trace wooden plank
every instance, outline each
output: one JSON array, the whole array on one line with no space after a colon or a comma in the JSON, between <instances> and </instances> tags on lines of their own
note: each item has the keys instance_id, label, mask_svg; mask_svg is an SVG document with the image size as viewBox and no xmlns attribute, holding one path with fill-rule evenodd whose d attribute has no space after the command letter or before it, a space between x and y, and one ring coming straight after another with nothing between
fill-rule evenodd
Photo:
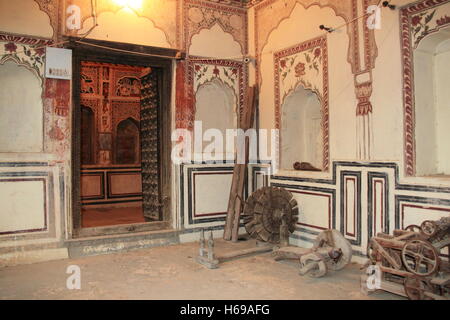
<instances>
[{"instance_id":1,"label":"wooden plank","mask_svg":"<svg viewBox=\"0 0 450 320\"><path fill-rule=\"evenodd\" d=\"M431 279L431 283L440 286L445 286L449 284L450 284L450 274L447 274L441 277L435 277Z\"/></svg>"},{"instance_id":2,"label":"wooden plank","mask_svg":"<svg viewBox=\"0 0 450 320\"><path fill-rule=\"evenodd\" d=\"M247 166L249 159L249 138L246 136L245 147L245 164L236 164L233 173L232 185L231 187L226 220L224 231L224 240L236 242L238 241L240 221L240 217L243 206L244 196L244 189L247 172ZM239 124L239 129L247 130L251 128L253 124L257 98L257 92L256 85L248 90L247 102L240 115Z\"/></svg>"},{"instance_id":3,"label":"wooden plank","mask_svg":"<svg viewBox=\"0 0 450 320\"><path fill-rule=\"evenodd\" d=\"M255 255L271 252L273 251L273 246L269 245L268 246L264 246L252 248L244 249L228 253L217 257L219 261L219 262L223 262L231 260L250 256Z\"/></svg>"},{"instance_id":4,"label":"wooden plank","mask_svg":"<svg viewBox=\"0 0 450 320\"><path fill-rule=\"evenodd\" d=\"M397 269L401 269L401 265L391 257L389 253L384 249L385 245L378 243L381 242L379 238L374 238L374 239L372 242L373 245L375 250L379 251L380 253L391 265Z\"/></svg>"}]
</instances>

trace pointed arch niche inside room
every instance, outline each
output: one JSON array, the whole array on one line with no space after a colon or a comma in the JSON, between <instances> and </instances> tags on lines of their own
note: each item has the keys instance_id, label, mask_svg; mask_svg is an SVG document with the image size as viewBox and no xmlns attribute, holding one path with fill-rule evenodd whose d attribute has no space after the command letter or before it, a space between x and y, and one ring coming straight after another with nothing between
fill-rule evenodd
<instances>
[{"instance_id":1,"label":"pointed arch niche inside room","mask_svg":"<svg viewBox=\"0 0 450 320\"><path fill-rule=\"evenodd\" d=\"M422 40L414 51L415 121L416 167L416 174L419 176L450 176L450 145L448 141L450 130L448 123L450 119L450 92L447 87L450 81L450 72L449 68L450 60L450 27L446 27L441 29L437 32L429 34Z\"/></svg>"},{"instance_id":2,"label":"pointed arch niche inside room","mask_svg":"<svg viewBox=\"0 0 450 320\"><path fill-rule=\"evenodd\" d=\"M196 97L195 120L202 122L203 140L202 151L204 152L203 156L204 160L220 161L229 158L234 159L234 150L233 145L226 145L227 130L237 129L237 98L232 88L217 77L200 85L196 93ZM223 139L218 139L219 132ZM213 157L210 160L209 156ZM215 146L215 148L210 147Z\"/></svg>"},{"instance_id":3,"label":"pointed arch niche inside room","mask_svg":"<svg viewBox=\"0 0 450 320\"><path fill-rule=\"evenodd\" d=\"M77 43L73 38L68 47L73 50L73 138L72 153L73 167L72 208L74 236L84 236L166 229L171 227L170 202L170 177L171 165L170 156L171 104L172 58L178 53L174 50L95 40L83 40L84 44Z\"/></svg>"},{"instance_id":4,"label":"pointed arch niche inside room","mask_svg":"<svg viewBox=\"0 0 450 320\"><path fill-rule=\"evenodd\" d=\"M313 90L305 89L300 83L284 100L281 110L281 128L280 165L281 170L294 170L294 163L302 164L302 170L322 171L323 167L323 139L321 102L317 94Z\"/></svg>"}]
</instances>

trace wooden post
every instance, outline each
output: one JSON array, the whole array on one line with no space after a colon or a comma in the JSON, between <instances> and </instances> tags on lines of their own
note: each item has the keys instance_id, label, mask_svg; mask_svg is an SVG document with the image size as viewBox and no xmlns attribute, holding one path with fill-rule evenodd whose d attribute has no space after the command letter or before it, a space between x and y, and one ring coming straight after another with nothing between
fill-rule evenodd
<instances>
[{"instance_id":1,"label":"wooden post","mask_svg":"<svg viewBox=\"0 0 450 320\"><path fill-rule=\"evenodd\" d=\"M247 171L247 167L249 160L249 152L250 142L248 137L245 138L245 164L240 164L236 163L234 169L229 201L227 213L227 217L224 232L224 240L236 242L238 241L238 236L240 221L240 216L244 201L244 189ZM256 86L255 86L248 89L247 102L244 107L244 109L240 115L239 124L239 128L245 131L250 129L253 125L258 94Z\"/></svg>"}]
</instances>

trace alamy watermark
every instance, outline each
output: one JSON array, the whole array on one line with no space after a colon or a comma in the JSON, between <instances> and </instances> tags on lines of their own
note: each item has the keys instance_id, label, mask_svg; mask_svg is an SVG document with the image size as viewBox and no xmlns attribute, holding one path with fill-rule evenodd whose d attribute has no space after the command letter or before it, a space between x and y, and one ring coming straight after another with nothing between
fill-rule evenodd
<instances>
[{"instance_id":1,"label":"alamy watermark","mask_svg":"<svg viewBox=\"0 0 450 320\"><path fill-rule=\"evenodd\" d=\"M77 265L71 265L67 267L66 272L66 273L70 275L67 279L66 281L66 285L67 289L72 290L81 290L81 270L79 266Z\"/></svg>"},{"instance_id":2,"label":"alamy watermark","mask_svg":"<svg viewBox=\"0 0 450 320\"><path fill-rule=\"evenodd\" d=\"M368 276L366 282L367 288L370 290L376 290L381 289L381 280L382 276L380 267L377 265L371 265L366 269L366 273Z\"/></svg>"},{"instance_id":3,"label":"alamy watermark","mask_svg":"<svg viewBox=\"0 0 450 320\"><path fill-rule=\"evenodd\" d=\"M215 128L203 130L203 121L195 121L193 131L186 129L177 129L172 132L171 140L174 144L171 154L173 164L212 162L234 162L237 164L244 164L258 159L262 159L272 164L272 173L276 173L278 169L279 129L273 129L269 130L265 129L249 129L245 131L241 129L232 129L220 130Z\"/></svg>"},{"instance_id":4,"label":"alamy watermark","mask_svg":"<svg viewBox=\"0 0 450 320\"><path fill-rule=\"evenodd\" d=\"M372 6L368 6L366 14L367 14L367 25L368 29L373 30L377 30L381 29L382 25L381 20L381 13L382 11L380 6L374 5L370 5Z\"/></svg>"}]
</instances>

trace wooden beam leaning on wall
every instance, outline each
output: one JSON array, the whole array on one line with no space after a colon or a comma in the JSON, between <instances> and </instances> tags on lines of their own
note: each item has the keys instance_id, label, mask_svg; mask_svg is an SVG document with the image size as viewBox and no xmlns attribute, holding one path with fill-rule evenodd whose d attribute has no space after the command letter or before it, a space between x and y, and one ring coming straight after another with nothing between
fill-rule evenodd
<instances>
[{"instance_id":1,"label":"wooden beam leaning on wall","mask_svg":"<svg viewBox=\"0 0 450 320\"><path fill-rule=\"evenodd\" d=\"M234 169L226 220L224 232L224 240L236 242L238 241L238 237L240 222L240 217L244 202L244 189L247 172L247 166L249 162L249 155L250 139L247 135L245 138L245 164L237 164L237 156ZM246 131L253 127L255 112L257 104L258 92L257 87L253 86L248 88L247 100L244 109L240 115L239 124L239 129Z\"/></svg>"}]
</instances>

